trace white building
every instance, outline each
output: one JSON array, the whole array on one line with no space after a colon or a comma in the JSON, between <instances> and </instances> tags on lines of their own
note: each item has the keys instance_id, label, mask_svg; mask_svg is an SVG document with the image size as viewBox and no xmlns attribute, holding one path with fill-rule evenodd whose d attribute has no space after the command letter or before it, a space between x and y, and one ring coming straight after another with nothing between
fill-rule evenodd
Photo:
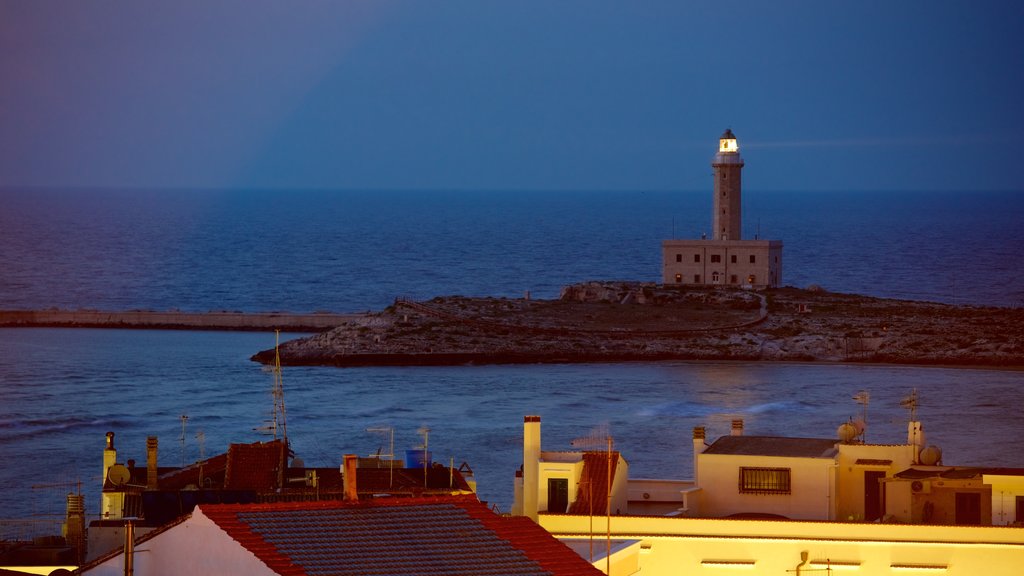
<instances>
[{"instance_id":1,"label":"white building","mask_svg":"<svg viewBox=\"0 0 1024 576\"><path fill-rule=\"evenodd\" d=\"M529 416L524 423L524 458L522 474L516 478L516 513L531 515L552 534L564 539L591 538L602 555L611 542L619 543L618 554L634 553L639 574L780 574L831 570L862 574L1017 574L1024 561L1024 469L943 467L939 450L926 446L921 422L909 422L906 444L868 444L861 442L863 430L850 423L839 426L838 438L797 438L745 435L742 420L733 420L732 433L707 445L703 426L694 429L694 480L631 479L616 473L608 493L626 497L625 509L614 505L610 515L590 514L575 508L550 507L550 480L557 478L587 480L577 466L558 471L555 461L569 460L569 454L540 450L540 417ZM578 498L583 490L579 484L568 492ZM614 573L629 574L627 567L613 568Z\"/></svg>"}]
</instances>

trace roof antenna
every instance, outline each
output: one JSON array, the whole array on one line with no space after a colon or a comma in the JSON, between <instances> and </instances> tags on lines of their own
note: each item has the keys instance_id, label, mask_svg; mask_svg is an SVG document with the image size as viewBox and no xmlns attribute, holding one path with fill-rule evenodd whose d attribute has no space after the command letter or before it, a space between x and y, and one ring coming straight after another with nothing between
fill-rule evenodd
<instances>
[{"instance_id":1,"label":"roof antenna","mask_svg":"<svg viewBox=\"0 0 1024 576\"><path fill-rule=\"evenodd\" d=\"M917 421L916 412L919 405L918 396L916 388L913 388L909 396L906 397L901 400L900 406L910 411L910 421Z\"/></svg>"},{"instance_id":2,"label":"roof antenna","mask_svg":"<svg viewBox=\"0 0 1024 576\"><path fill-rule=\"evenodd\" d=\"M286 418L281 364L279 350L279 340L280 330L275 328L275 363L272 369L274 379L272 389L273 407L271 419L267 424L255 429L259 431L272 433L275 440L278 438L278 432L280 428L282 438L287 446L287 441Z\"/></svg>"},{"instance_id":3,"label":"roof antenna","mask_svg":"<svg viewBox=\"0 0 1024 576\"><path fill-rule=\"evenodd\" d=\"M181 445L182 459L182 463L181 467L184 468L186 460L185 448L186 444L186 424L189 417L185 414L180 415L181 425L181 430L182 428L180 439Z\"/></svg>"},{"instance_id":4,"label":"roof antenna","mask_svg":"<svg viewBox=\"0 0 1024 576\"><path fill-rule=\"evenodd\" d=\"M377 452L378 461L381 456L385 456L388 458L390 474L389 483L389 488L393 486L394 454L394 428L391 426L381 426L377 427L371 427L364 429L368 432L375 433L384 433L389 435L389 454L381 454L382 447L378 447Z\"/></svg>"},{"instance_id":5,"label":"roof antenna","mask_svg":"<svg viewBox=\"0 0 1024 576\"><path fill-rule=\"evenodd\" d=\"M861 390L851 398L863 405L863 413L862 420L864 428L861 434L861 442L866 444L867 416L867 409L870 398L869 392L865 390Z\"/></svg>"},{"instance_id":6,"label":"roof antenna","mask_svg":"<svg viewBox=\"0 0 1024 576\"><path fill-rule=\"evenodd\" d=\"M610 534L611 516L612 468L612 458L614 442L607 423L593 430L588 436L572 440L570 445L593 449L606 447L607 453L606 506L606 526L607 530L606 537L606 574L610 574L611 540ZM593 515L593 498L591 493L589 498L591 509L590 513L591 519L591 542L590 559L593 563L593 531L592 527Z\"/></svg>"}]
</instances>

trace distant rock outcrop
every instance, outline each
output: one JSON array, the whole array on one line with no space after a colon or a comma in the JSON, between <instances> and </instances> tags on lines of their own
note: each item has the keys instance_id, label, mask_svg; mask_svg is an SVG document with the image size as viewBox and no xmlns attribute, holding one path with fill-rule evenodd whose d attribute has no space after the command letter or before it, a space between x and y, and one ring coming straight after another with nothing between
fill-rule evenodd
<instances>
[{"instance_id":1,"label":"distant rock outcrop","mask_svg":"<svg viewBox=\"0 0 1024 576\"><path fill-rule=\"evenodd\" d=\"M1024 366L1024 310L914 302L787 288L759 292L730 288L680 288L632 282L588 282L564 287L558 300L440 297L426 302L398 301L386 310L351 320L333 330L281 345L281 360L285 364L354 366L359 365L418 365L476 363L599 362L679 359L699 360L836 361L1003 366ZM253 356L256 361L273 362L272 349Z\"/></svg>"}]
</instances>

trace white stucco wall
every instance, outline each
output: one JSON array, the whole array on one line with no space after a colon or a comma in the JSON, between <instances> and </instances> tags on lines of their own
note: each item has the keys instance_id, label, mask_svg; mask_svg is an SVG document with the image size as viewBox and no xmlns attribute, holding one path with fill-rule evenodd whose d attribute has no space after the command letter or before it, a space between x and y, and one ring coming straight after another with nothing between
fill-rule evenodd
<instances>
[{"instance_id":1,"label":"white stucco wall","mask_svg":"<svg viewBox=\"0 0 1024 576\"><path fill-rule=\"evenodd\" d=\"M1024 524L1024 519L1016 516L1016 501L1018 497L1024 498L1024 476L998 475L984 474L983 479L984 484L991 485L992 493L992 525L1009 525L1015 523Z\"/></svg>"},{"instance_id":2,"label":"white stucco wall","mask_svg":"<svg viewBox=\"0 0 1024 576\"><path fill-rule=\"evenodd\" d=\"M775 514L794 519L806 519L829 520L834 516L835 497L833 493L834 461L830 458L811 458L710 454L705 453L698 456L698 476L702 492L700 515L712 517L721 517L741 513L758 513ZM739 471L741 467L790 468L791 494L748 494L739 492Z\"/></svg>"},{"instance_id":3,"label":"white stucco wall","mask_svg":"<svg viewBox=\"0 0 1024 576\"><path fill-rule=\"evenodd\" d=\"M945 574L949 576L1017 576L1024 561L1024 528L789 521L728 520L645 517L611 517L611 538L641 540L640 573L645 576L759 574L795 574L803 552L807 552L809 563L803 566L806 575L823 574L828 560L832 561L834 573L890 576L894 574ZM584 516L542 515L539 520L542 526L557 537L580 537L589 531L590 519ZM604 535L606 529L603 517L592 520L594 533Z\"/></svg>"},{"instance_id":4,"label":"white stucco wall","mask_svg":"<svg viewBox=\"0 0 1024 576\"><path fill-rule=\"evenodd\" d=\"M231 537L202 513L198 507L190 518L145 542L136 547L134 557L135 574L139 576L176 576L186 574L244 574L248 576L270 576L277 574ZM124 554L119 554L82 574L100 576L124 576Z\"/></svg>"}]
</instances>

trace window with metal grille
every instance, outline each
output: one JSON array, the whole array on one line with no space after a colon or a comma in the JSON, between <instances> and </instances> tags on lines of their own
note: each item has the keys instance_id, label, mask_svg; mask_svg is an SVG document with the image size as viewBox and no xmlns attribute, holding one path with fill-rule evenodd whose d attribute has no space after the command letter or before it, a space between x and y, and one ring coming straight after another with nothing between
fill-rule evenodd
<instances>
[{"instance_id":1,"label":"window with metal grille","mask_svg":"<svg viewBox=\"0 0 1024 576\"><path fill-rule=\"evenodd\" d=\"M791 494L790 479L790 468L763 468L741 467L739 471L739 492L753 494Z\"/></svg>"}]
</instances>

